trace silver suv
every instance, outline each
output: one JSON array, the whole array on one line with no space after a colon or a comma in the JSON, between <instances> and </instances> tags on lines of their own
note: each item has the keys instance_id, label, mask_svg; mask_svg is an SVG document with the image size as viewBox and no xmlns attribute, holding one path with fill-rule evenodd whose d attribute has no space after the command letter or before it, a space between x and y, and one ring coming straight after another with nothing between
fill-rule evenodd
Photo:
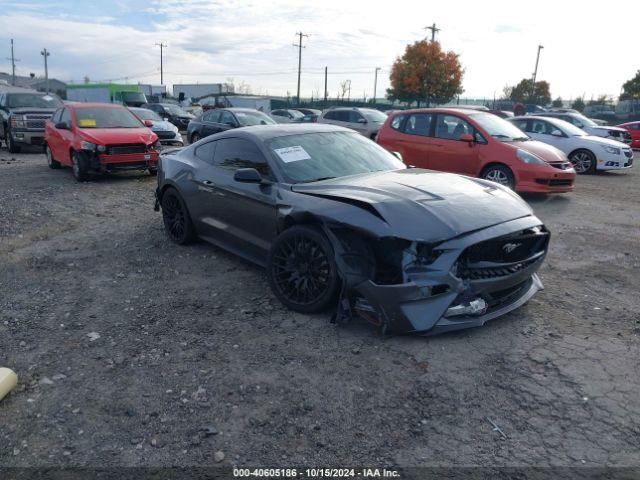
<instances>
[{"instance_id":1,"label":"silver suv","mask_svg":"<svg viewBox=\"0 0 640 480\"><path fill-rule=\"evenodd\" d=\"M370 139L374 140L379 130L387 119L387 115L375 109L351 107L335 107L324 111L318 119L318 123L326 123L346 127L354 130Z\"/></svg>"}]
</instances>

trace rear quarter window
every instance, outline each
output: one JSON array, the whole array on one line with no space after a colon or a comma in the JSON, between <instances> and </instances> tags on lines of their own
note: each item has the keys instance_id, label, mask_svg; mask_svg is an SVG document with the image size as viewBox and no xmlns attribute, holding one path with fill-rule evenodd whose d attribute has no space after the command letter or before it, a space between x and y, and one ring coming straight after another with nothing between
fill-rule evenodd
<instances>
[{"instance_id":1,"label":"rear quarter window","mask_svg":"<svg viewBox=\"0 0 640 480\"><path fill-rule=\"evenodd\" d=\"M405 115L396 115L392 120L390 124L390 127L395 130L400 131L401 131L403 122L405 121L406 117Z\"/></svg>"}]
</instances>

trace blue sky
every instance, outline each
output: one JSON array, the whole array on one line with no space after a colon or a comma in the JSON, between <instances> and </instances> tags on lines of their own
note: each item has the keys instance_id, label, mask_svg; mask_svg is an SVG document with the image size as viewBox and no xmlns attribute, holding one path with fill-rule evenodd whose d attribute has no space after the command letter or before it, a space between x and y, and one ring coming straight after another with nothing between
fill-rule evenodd
<instances>
[{"instance_id":1,"label":"blue sky","mask_svg":"<svg viewBox=\"0 0 640 480\"><path fill-rule=\"evenodd\" d=\"M550 81L552 94L566 99L580 95L619 94L621 84L640 68L635 54L639 30L640 1L622 0L608 13L606 4L592 2L539 0L522 11L527 4L502 0L439 2L416 0L378 3L364 0L183 0L129 0L86 2L70 0L0 0L0 71L10 71L9 38L15 38L18 73L43 75L42 46L50 51L50 76L80 82L85 75L94 80L159 83L159 50L154 43L165 42L165 83L225 82L229 79L248 84L254 94L295 94L297 77L297 50L293 45L297 30L310 34L304 41L302 87L303 97L322 93L324 66L329 68L329 93L335 97L341 81L351 80L352 96L372 95L375 66L380 68L378 93L387 89L390 66L406 44L426 36L424 27L435 21L442 30L438 36L444 48L459 52L465 71L465 96L490 98L507 84L514 84L532 73L538 43L544 44L538 78Z\"/></svg>"}]
</instances>

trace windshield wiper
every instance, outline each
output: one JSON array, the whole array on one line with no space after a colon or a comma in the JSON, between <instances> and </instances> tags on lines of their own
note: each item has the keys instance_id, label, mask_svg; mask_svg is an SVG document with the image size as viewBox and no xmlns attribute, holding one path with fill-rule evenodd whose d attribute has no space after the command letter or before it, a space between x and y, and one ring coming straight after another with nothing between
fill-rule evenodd
<instances>
[{"instance_id":1,"label":"windshield wiper","mask_svg":"<svg viewBox=\"0 0 640 480\"><path fill-rule=\"evenodd\" d=\"M311 183L326 180L338 178L337 176L328 176L326 177L322 177L311 180L302 183Z\"/></svg>"}]
</instances>

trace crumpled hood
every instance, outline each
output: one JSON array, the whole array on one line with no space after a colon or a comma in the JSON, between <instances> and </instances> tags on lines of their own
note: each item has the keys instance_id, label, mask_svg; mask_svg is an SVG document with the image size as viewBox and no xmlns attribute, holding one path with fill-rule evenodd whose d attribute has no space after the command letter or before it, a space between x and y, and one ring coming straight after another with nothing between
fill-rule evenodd
<instances>
[{"instance_id":1,"label":"crumpled hood","mask_svg":"<svg viewBox=\"0 0 640 480\"><path fill-rule=\"evenodd\" d=\"M104 129L92 128L79 129L84 140L97 144L107 145L124 144L137 144L142 143L149 145L157 140L157 135L145 127L139 128L108 128Z\"/></svg>"},{"instance_id":2,"label":"crumpled hood","mask_svg":"<svg viewBox=\"0 0 640 480\"><path fill-rule=\"evenodd\" d=\"M589 127L593 130L595 130L605 132L613 131L620 132L625 132L627 131L623 128L611 126L596 126L594 127Z\"/></svg>"},{"instance_id":3,"label":"crumpled hood","mask_svg":"<svg viewBox=\"0 0 640 480\"><path fill-rule=\"evenodd\" d=\"M291 186L294 192L322 197L351 204L371 206L389 226L394 236L416 241L436 242L448 239L473 231L534 214L529 206L515 193L492 182L453 174L419 169L407 169L385 172L377 172L307 184L298 184Z\"/></svg>"},{"instance_id":4,"label":"crumpled hood","mask_svg":"<svg viewBox=\"0 0 640 480\"><path fill-rule=\"evenodd\" d=\"M171 123L167 121L161 120L163 121L153 121L153 124L151 128L153 132L158 131L170 131L177 132L178 130L176 126Z\"/></svg>"}]
</instances>

